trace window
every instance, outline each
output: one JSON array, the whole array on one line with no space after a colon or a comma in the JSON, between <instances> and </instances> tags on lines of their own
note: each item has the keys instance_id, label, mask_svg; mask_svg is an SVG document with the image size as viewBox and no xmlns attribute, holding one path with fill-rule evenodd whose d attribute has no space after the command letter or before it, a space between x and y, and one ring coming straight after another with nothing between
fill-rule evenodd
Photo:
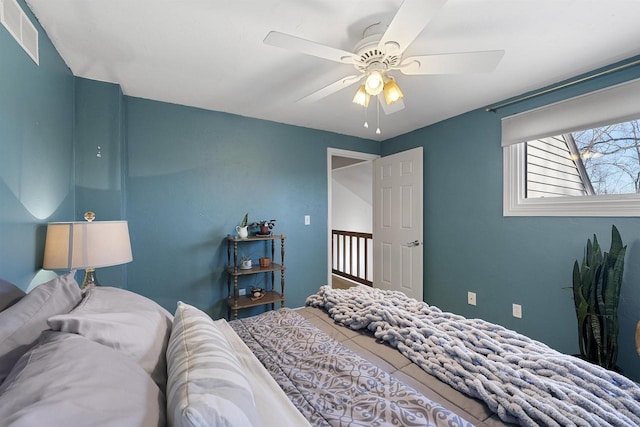
<instances>
[{"instance_id":1,"label":"window","mask_svg":"<svg viewBox=\"0 0 640 427\"><path fill-rule=\"evenodd\" d=\"M640 120L629 121L526 142L526 197L530 198L616 194L640 194Z\"/></svg>"},{"instance_id":2,"label":"window","mask_svg":"<svg viewBox=\"0 0 640 427\"><path fill-rule=\"evenodd\" d=\"M635 80L537 109L504 118L502 122L502 142L504 153L504 204L503 211L505 216L640 216L640 107L637 102L640 92L640 80Z\"/></svg>"},{"instance_id":3,"label":"window","mask_svg":"<svg viewBox=\"0 0 640 427\"><path fill-rule=\"evenodd\" d=\"M594 194L640 194L640 119L625 122L577 132L572 134L579 152L580 160L583 164L593 189Z\"/></svg>"},{"instance_id":4,"label":"window","mask_svg":"<svg viewBox=\"0 0 640 427\"><path fill-rule=\"evenodd\" d=\"M569 196L582 196L594 193L587 173L573 138L570 134L566 134L526 142L526 199L536 198Z\"/></svg>"}]
</instances>

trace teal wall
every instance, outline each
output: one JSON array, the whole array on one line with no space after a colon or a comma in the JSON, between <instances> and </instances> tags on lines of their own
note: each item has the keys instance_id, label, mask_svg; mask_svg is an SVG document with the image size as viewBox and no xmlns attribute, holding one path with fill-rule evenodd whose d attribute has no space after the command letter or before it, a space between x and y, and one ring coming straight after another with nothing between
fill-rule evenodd
<instances>
[{"instance_id":1,"label":"teal wall","mask_svg":"<svg viewBox=\"0 0 640 427\"><path fill-rule=\"evenodd\" d=\"M222 269L227 260L226 235L232 234L246 212L250 222L262 219L277 219L274 232L286 235L286 306L303 306L305 298L327 282L327 147L374 153L380 152L380 143L356 138L221 113L134 98L126 98L127 122L127 217L132 234L133 261L128 267L128 288L151 297L172 311L179 299L205 309L215 317L226 316L226 275ZM263 248L245 249L241 250L257 261ZM260 286L256 276L244 282L244 286ZM304 215L311 215L311 225L304 226Z\"/></svg>"},{"instance_id":2,"label":"teal wall","mask_svg":"<svg viewBox=\"0 0 640 427\"><path fill-rule=\"evenodd\" d=\"M635 324L640 320L640 218L514 217L502 217L503 172L500 123L502 117L640 76L640 67L627 70L490 113L482 108L384 142L382 148L383 156L419 146L424 147L424 294L426 301L445 310L498 323L540 340L563 352L578 353L577 325L571 292L563 288L571 285L573 261L582 259L587 239L596 234L602 246L609 250L612 223L617 226L628 248L620 307L619 364L625 373L636 380L640 380L640 365L634 343ZM512 303L522 304L523 318L518 320L511 315ZM477 307L466 304L468 291L477 292Z\"/></svg>"},{"instance_id":3,"label":"teal wall","mask_svg":"<svg viewBox=\"0 0 640 427\"><path fill-rule=\"evenodd\" d=\"M30 16L40 32L40 66L36 65L15 41L4 27L0 27L0 277L17 284L24 289L46 280L39 273L42 262L46 225L48 221L67 220L73 216L74 208L73 175L73 123L74 99L73 90L74 78L34 18ZM20 1L21 6L28 12L24 2Z\"/></svg>"},{"instance_id":4,"label":"teal wall","mask_svg":"<svg viewBox=\"0 0 640 427\"><path fill-rule=\"evenodd\" d=\"M75 216L72 220L83 221L85 211L93 211L96 215L96 220L117 220L126 219L125 200L125 182L124 172L126 165L125 115L124 98L119 85L94 81L76 77L74 86L75 104L74 149L75 155ZM102 268L96 272L98 282L103 285L127 286L127 265Z\"/></svg>"}]
</instances>

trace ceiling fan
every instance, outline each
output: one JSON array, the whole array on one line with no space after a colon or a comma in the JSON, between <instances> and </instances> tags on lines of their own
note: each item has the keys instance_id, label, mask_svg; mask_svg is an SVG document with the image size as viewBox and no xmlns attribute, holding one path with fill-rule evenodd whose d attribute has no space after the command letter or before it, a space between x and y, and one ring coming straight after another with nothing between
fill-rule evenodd
<instances>
[{"instance_id":1,"label":"ceiling fan","mask_svg":"<svg viewBox=\"0 0 640 427\"><path fill-rule=\"evenodd\" d=\"M505 52L501 50L425 55L403 57L403 53L422 31L447 0L405 0L386 29L382 23L373 24L365 30L361 41L356 44L353 53L276 31L269 32L263 42L266 44L341 63L353 65L358 73L346 76L302 98L297 102L314 102L365 79L353 99L354 103L367 107L371 96L377 97L386 115L404 109L403 94L390 72L395 71L408 75L453 74L489 72L495 69Z\"/></svg>"}]
</instances>

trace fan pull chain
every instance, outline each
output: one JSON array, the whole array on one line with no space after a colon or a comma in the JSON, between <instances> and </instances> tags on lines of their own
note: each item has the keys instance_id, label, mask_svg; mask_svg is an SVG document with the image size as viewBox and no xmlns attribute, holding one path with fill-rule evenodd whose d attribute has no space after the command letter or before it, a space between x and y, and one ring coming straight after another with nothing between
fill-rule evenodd
<instances>
[{"instance_id":1,"label":"fan pull chain","mask_svg":"<svg viewBox=\"0 0 640 427\"><path fill-rule=\"evenodd\" d=\"M368 108L366 107L364 108L364 112L365 118L363 127L368 129L369 125L368 126L367 116L367 112Z\"/></svg>"},{"instance_id":2,"label":"fan pull chain","mask_svg":"<svg viewBox=\"0 0 640 427\"><path fill-rule=\"evenodd\" d=\"M376 103L377 107L377 125L376 134L378 134L379 135L381 133L379 125L379 117L380 103L378 99Z\"/></svg>"}]
</instances>

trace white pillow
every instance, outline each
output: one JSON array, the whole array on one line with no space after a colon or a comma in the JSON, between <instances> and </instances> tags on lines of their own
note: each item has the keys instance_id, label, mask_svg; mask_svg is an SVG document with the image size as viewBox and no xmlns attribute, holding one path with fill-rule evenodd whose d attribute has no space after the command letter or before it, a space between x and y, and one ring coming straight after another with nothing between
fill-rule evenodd
<instances>
[{"instance_id":1,"label":"white pillow","mask_svg":"<svg viewBox=\"0 0 640 427\"><path fill-rule=\"evenodd\" d=\"M136 360L152 377L161 390L165 391L166 381L166 350L172 323L172 315L152 300L138 294L123 289L111 287L92 287L86 293L81 303L68 314L52 316L47 321L52 330L68 332L79 334L91 340L115 349Z\"/></svg>"},{"instance_id":2,"label":"white pillow","mask_svg":"<svg viewBox=\"0 0 640 427\"><path fill-rule=\"evenodd\" d=\"M167 419L170 427L191 427L209 425L224 427L247 427L260 425L250 384L240 364L227 340L207 314L194 307L178 301L167 352L168 370L167 393Z\"/></svg>"},{"instance_id":3,"label":"white pillow","mask_svg":"<svg viewBox=\"0 0 640 427\"><path fill-rule=\"evenodd\" d=\"M45 426L50 427L118 427L122 426L157 427L165 424L164 395L139 364L119 352L78 335L60 332L45 331L37 344L19 359L5 381L0 387L0 424L4 426L19 427Z\"/></svg>"}]
</instances>

